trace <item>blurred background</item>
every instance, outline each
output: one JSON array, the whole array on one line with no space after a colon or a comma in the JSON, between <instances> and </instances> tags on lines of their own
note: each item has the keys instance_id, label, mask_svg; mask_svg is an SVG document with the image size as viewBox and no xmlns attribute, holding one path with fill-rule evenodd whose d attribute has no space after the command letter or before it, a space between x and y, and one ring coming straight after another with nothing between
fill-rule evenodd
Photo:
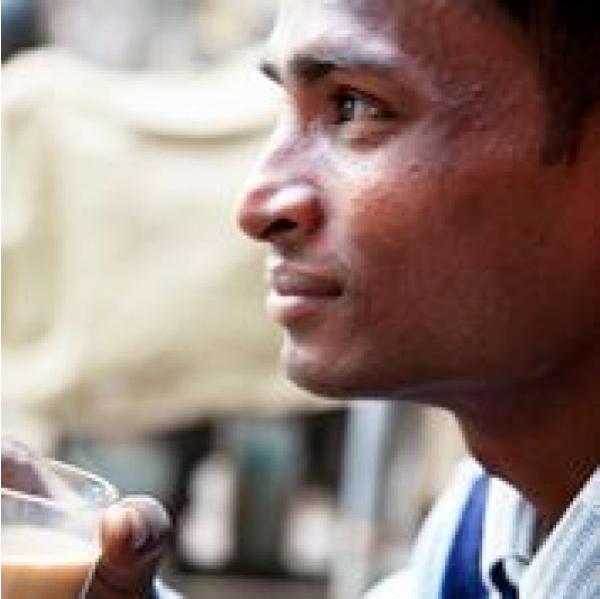
<instances>
[{"instance_id":1,"label":"blurred background","mask_svg":"<svg viewBox=\"0 0 600 599\"><path fill-rule=\"evenodd\" d=\"M278 93L257 74L256 64L274 16L276 0L2 0L2 431L47 454L81 465L110 479L125 493L149 493L163 500L173 515L177 531L162 576L189 599L279 596L307 599L355 599L372 582L402 566L421 520L464 451L454 423L443 413L407 405L391 405L362 398L346 404L309 396L288 384L278 371L278 331L264 316L263 250L242 237L235 229L236 197L272 126L277 112Z\"/></svg>"}]
</instances>

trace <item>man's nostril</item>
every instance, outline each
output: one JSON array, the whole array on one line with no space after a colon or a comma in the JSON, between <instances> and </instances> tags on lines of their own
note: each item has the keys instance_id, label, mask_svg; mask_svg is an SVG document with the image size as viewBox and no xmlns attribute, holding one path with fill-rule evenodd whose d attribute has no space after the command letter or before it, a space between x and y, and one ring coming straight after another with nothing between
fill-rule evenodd
<instances>
[{"instance_id":1,"label":"man's nostril","mask_svg":"<svg viewBox=\"0 0 600 599\"><path fill-rule=\"evenodd\" d=\"M267 240L274 237L284 234L295 229L297 225L293 220L285 218L280 218L271 223L262 233L261 238Z\"/></svg>"}]
</instances>

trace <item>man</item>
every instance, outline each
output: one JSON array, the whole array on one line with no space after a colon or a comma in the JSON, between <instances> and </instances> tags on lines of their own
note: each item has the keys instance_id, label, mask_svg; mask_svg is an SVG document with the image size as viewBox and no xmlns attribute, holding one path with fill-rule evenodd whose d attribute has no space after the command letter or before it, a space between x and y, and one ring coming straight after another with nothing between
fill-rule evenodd
<instances>
[{"instance_id":1,"label":"man","mask_svg":"<svg viewBox=\"0 0 600 599\"><path fill-rule=\"evenodd\" d=\"M305 388L335 396L372 396L423 402L447 408L457 416L476 462L467 465L426 523L408 569L375 589L369 597L590 599L600 596L600 191L600 6L594 0L292 0L284 1L261 68L284 89L286 101L278 127L240 209L240 225L247 234L270 245L268 311L286 332L281 356L289 377Z\"/></svg>"},{"instance_id":2,"label":"man","mask_svg":"<svg viewBox=\"0 0 600 599\"><path fill-rule=\"evenodd\" d=\"M287 102L272 142L240 209L240 225L247 234L270 245L268 311L285 331L282 355L287 374L301 386L326 394L422 401L450 409L458 418L470 450L482 466L469 464L425 525L408 571L383 584L371 597L487 597L600 598L600 205L600 6L597 2L477 0L304 0L284 3L263 63L263 71L284 89Z\"/></svg>"}]
</instances>

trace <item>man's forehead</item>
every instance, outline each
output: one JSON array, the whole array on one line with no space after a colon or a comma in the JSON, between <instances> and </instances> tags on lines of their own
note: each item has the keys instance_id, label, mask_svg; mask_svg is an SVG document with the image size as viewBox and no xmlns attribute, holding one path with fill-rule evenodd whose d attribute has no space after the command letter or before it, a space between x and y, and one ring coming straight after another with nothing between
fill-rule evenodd
<instances>
[{"instance_id":1,"label":"man's forehead","mask_svg":"<svg viewBox=\"0 0 600 599\"><path fill-rule=\"evenodd\" d=\"M335 24L349 28L359 27L369 36L385 35L391 37L401 35L403 29L416 27L425 30L435 30L447 20L447 14L452 13L462 19L471 19L496 20L501 12L498 7L498 2L490 0L280 0L278 22L294 23L303 28L310 28L320 23L324 27L330 27Z\"/></svg>"},{"instance_id":2,"label":"man's forehead","mask_svg":"<svg viewBox=\"0 0 600 599\"><path fill-rule=\"evenodd\" d=\"M287 20L294 21L299 18L309 24L316 20L320 20L325 23L339 23L344 22L348 25L361 25L372 30L394 21L398 14L406 10L410 5L415 4L415 0L280 0L279 7L279 20Z\"/></svg>"},{"instance_id":3,"label":"man's forehead","mask_svg":"<svg viewBox=\"0 0 600 599\"><path fill-rule=\"evenodd\" d=\"M361 18L360 8L367 3L362 0L283 0L273 32L267 44L266 51L267 60L277 65L282 70L296 59L311 55L318 57L329 56L338 64L355 62L359 67L363 63L391 65L399 59L399 48L389 30L388 21L382 20L381 27L376 27L372 21Z\"/></svg>"},{"instance_id":4,"label":"man's forehead","mask_svg":"<svg viewBox=\"0 0 600 599\"><path fill-rule=\"evenodd\" d=\"M456 64L476 64L485 61L484 69L489 68L489 55L502 37L514 40L513 32L506 29L508 18L502 27L498 5L491 0L282 0L275 27L267 47L267 61L275 66L279 72L284 73L296 54L310 53L315 49L329 48L341 54L350 53L354 57L362 55L381 58L383 62L396 63L412 70L422 68L432 71L430 75L448 79L449 74L441 74Z\"/></svg>"},{"instance_id":5,"label":"man's forehead","mask_svg":"<svg viewBox=\"0 0 600 599\"><path fill-rule=\"evenodd\" d=\"M368 26L390 24L403 15L416 14L428 15L448 7L463 5L487 4L490 0L280 0L279 9L289 14L302 15L318 14L322 18L334 19L338 17L346 17L354 19Z\"/></svg>"}]
</instances>

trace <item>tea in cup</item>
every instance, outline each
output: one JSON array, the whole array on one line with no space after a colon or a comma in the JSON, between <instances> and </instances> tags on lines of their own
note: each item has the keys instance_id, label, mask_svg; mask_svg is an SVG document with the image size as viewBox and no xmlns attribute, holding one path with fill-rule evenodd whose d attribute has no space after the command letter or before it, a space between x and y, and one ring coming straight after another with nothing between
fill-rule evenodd
<instances>
[{"instance_id":1,"label":"tea in cup","mask_svg":"<svg viewBox=\"0 0 600 599\"><path fill-rule=\"evenodd\" d=\"M2 544L1 567L2 599L78 599L84 592L100 555L100 539L99 528L102 511L117 499L118 494L112 485L101 478L69 465L58 462L42 460L40 466L47 496L36 495L12 489L2 488L2 520L1 524Z\"/></svg>"}]
</instances>

